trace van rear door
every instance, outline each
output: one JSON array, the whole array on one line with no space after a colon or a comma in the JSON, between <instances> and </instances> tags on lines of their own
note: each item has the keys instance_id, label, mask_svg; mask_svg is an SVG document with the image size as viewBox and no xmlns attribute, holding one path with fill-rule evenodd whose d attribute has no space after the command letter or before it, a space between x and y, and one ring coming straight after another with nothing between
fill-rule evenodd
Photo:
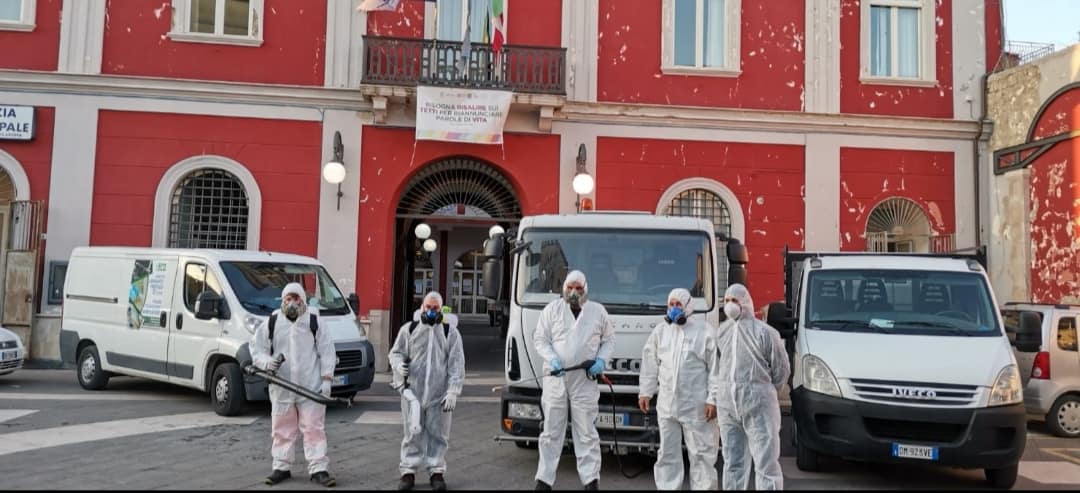
<instances>
[{"instance_id":1,"label":"van rear door","mask_svg":"<svg viewBox=\"0 0 1080 493\"><path fill-rule=\"evenodd\" d=\"M200 389L205 388L205 362L219 347L219 338L222 333L224 322L220 317L202 321L195 317L195 304L199 294L208 289L220 296L225 296L219 277L208 262L202 259L186 257L181 259L182 273L177 282L176 293L174 297L174 324L170 333L169 355L170 381L193 386Z\"/></svg>"}]
</instances>

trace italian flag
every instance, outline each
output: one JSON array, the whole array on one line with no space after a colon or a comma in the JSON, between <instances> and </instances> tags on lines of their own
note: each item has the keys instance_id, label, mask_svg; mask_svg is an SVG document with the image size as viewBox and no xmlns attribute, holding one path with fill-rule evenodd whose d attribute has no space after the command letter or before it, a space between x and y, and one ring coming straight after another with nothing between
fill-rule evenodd
<instances>
[{"instance_id":1,"label":"italian flag","mask_svg":"<svg viewBox=\"0 0 1080 493\"><path fill-rule=\"evenodd\" d=\"M490 9L490 20L493 33L492 39L493 51L496 54L500 53L502 48L506 41L506 27L507 21L505 9L505 2L508 0L491 0Z\"/></svg>"}]
</instances>

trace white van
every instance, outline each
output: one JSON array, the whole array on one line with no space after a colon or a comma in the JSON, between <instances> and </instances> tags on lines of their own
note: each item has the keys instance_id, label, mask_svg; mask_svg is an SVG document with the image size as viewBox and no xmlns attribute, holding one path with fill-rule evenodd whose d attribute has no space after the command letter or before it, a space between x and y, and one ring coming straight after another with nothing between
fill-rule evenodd
<instances>
[{"instance_id":1,"label":"white van","mask_svg":"<svg viewBox=\"0 0 1080 493\"><path fill-rule=\"evenodd\" d=\"M210 392L213 409L220 415L235 415L242 410L246 400L267 400L267 383L261 377L247 376L240 369L251 362L248 345L254 332L280 304L280 293L287 282L300 282L308 293L310 306L317 307L320 313L318 330L330 330L338 357L333 390L335 395L351 398L359 391L369 388L374 377L374 349L357 325L353 310L321 263L313 258L279 253L229 250L163 249L113 247L87 247L74 249L70 259L65 282L60 346L64 363L76 364L78 383L88 390L104 389L111 374L144 377Z\"/></svg>"},{"instance_id":2,"label":"white van","mask_svg":"<svg viewBox=\"0 0 1080 493\"><path fill-rule=\"evenodd\" d=\"M769 306L769 323L794 342L791 402L795 426L796 464L802 470L817 470L819 455L859 461L929 463L955 467L984 469L987 481L995 488L1010 488L1014 484L1026 442L1026 420L1020 374L983 266L983 255L935 254L798 253L785 253L786 302ZM1022 345L1030 345L1030 334L1040 329L1028 322Z\"/></svg>"}]
</instances>

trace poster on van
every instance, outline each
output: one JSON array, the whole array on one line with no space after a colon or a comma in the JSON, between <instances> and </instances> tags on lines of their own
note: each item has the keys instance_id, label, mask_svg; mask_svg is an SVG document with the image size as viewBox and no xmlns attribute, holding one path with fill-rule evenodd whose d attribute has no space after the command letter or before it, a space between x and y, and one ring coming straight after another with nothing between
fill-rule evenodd
<instances>
[{"instance_id":1,"label":"poster on van","mask_svg":"<svg viewBox=\"0 0 1080 493\"><path fill-rule=\"evenodd\" d=\"M147 260L135 260L129 293L128 322L129 328L138 329L144 327L162 327L160 316L165 297L164 293L167 264L163 262L154 262Z\"/></svg>"}]
</instances>

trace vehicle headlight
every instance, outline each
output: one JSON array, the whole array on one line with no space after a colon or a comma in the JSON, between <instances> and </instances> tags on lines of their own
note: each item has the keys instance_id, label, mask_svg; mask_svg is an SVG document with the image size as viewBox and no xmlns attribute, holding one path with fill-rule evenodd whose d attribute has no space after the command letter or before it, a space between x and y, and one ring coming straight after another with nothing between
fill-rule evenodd
<instances>
[{"instance_id":1,"label":"vehicle headlight","mask_svg":"<svg viewBox=\"0 0 1080 493\"><path fill-rule=\"evenodd\" d=\"M841 397L840 389L835 377L827 365L820 359L812 355L808 355L803 359L804 379L804 385L808 390L836 397Z\"/></svg>"},{"instance_id":2,"label":"vehicle headlight","mask_svg":"<svg viewBox=\"0 0 1080 493\"><path fill-rule=\"evenodd\" d=\"M511 402L508 406L508 414L510 418L536 420L542 420L540 405L525 403L519 403Z\"/></svg>"},{"instance_id":3,"label":"vehicle headlight","mask_svg":"<svg viewBox=\"0 0 1080 493\"><path fill-rule=\"evenodd\" d=\"M354 318L354 322L358 330L359 334L361 338L365 338L367 337L367 333L365 328L361 322L359 318Z\"/></svg>"},{"instance_id":4,"label":"vehicle headlight","mask_svg":"<svg viewBox=\"0 0 1080 493\"><path fill-rule=\"evenodd\" d=\"M250 315L246 315L244 319L244 327L250 332L248 333L254 334L259 326L263 324L263 319L260 317Z\"/></svg>"},{"instance_id":5,"label":"vehicle headlight","mask_svg":"<svg viewBox=\"0 0 1080 493\"><path fill-rule=\"evenodd\" d=\"M1009 365L1000 371L991 390L989 402L989 406L998 406L1015 404L1023 402L1023 395L1022 382L1017 365Z\"/></svg>"}]
</instances>

